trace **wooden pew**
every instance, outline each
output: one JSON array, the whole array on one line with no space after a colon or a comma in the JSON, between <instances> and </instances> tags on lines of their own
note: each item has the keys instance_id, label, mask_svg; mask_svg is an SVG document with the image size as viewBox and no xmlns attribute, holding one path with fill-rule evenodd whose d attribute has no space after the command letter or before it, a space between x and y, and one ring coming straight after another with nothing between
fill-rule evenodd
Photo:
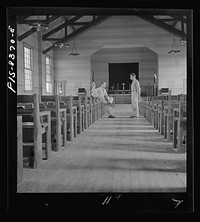
<instances>
[{"instance_id":1,"label":"wooden pew","mask_svg":"<svg viewBox=\"0 0 200 222\"><path fill-rule=\"evenodd\" d=\"M87 95L79 95L79 100L83 101L82 102L81 104L85 105L84 106L84 129L87 129L90 125L90 101L88 99Z\"/></svg>"},{"instance_id":2,"label":"wooden pew","mask_svg":"<svg viewBox=\"0 0 200 222\"><path fill-rule=\"evenodd\" d=\"M155 120L157 119L156 113L157 109L157 103L156 103L153 101L157 99L153 96L148 96L150 97L141 97L141 101L139 103L139 111L140 115L144 116L144 118L146 118L150 123L154 125L155 129L156 127L156 125L154 121Z\"/></svg>"},{"instance_id":3,"label":"wooden pew","mask_svg":"<svg viewBox=\"0 0 200 222\"><path fill-rule=\"evenodd\" d=\"M164 105L165 107L168 103L168 94L166 95L162 95L160 96L160 100L158 100L158 130L161 135L164 135Z\"/></svg>"},{"instance_id":4,"label":"wooden pew","mask_svg":"<svg viewBox=\"0 0 200 222\"><path fill-rule=\"evenodd\" d=\"M96 98L92 98L92 105L93 103L92 109L93 123L98 120L98 99Z\"/></svg>"},{"instance_id":5,"label":"wooden pew","mask_svg":"<svg viewBox=\"0 0 200 222\"><path fill-rule=\"evenodd\" d=\"M81 95L72 97L73 98L72 102L73 106L76 106L77 108L77 131L80 135L84 130L85 128L86 130L86 118L87 118L86 114L86 110L87 106L85 104L85 97L84 95Z\"/></svg>"},{"instance_id":6,"label":"wooden pew","mask_svg":"<svg viewBox=\"0 0 200 222\"><path fill-rule=\"evenodd\" d=\"M186 102L184 102L184 97L186 97L185 95L181 94L179 96L179 107L177 108L173 108L173 148L177 148L177 151L180 152L185 152L186 150L186 143L187 129L187 121L186 114L187 116L186 106Z\"/></svg>"},{"instance_id":7,"label":"wooden pew","mask_svg":"<svg viewBox=\"0 0 200 222\"><path fill-rule=\"evenodd\" d=\"M78 103L79 108L80 106L82 110L82 132L85 128L86 129L94 122L99 118L102 116L103 110L102 108L104 107L103 104L100 103L97 98L89 97L88 97L85 95L80 95L77 97L73 97L73 104L75 107ZM80 101L77 103L75 103L76 100Z\"/></svg>"},{"instance_id":8,"label":"wooden pew","mask_svg":"<svg viewBox=\"0 0 200 222\"><path fill-rule=\"evenodd\" d=\"M53 96L49 95L42 95L41 97L40 110L43 111L50 111L51 115L51 134L52 146L52 150L57 151L66 146L67 136L67 124L66 109L64 108L60 108L60 99L58 95Z\"/></svg>"},{"instance_id":9,"label":"wooden pew","mask_svg":"<svg viewBox=\"0 0 200 222\"><path fill-rule=\"evenodd\" d=\"M184 152L186 145L186 95L172 95L170 90L169 93L164 95L160 95L156 97L149 98L147 97L143 97L140 106L140 111L143 116L149 121L154 124L154 126L164 137L169 142L173 142L173 147L178 149L178 152Z\"/></svg>"},{"instance_id":10,"label":"wooden pew","mask_svg":"<svg viewBox=\"0 0 200 222\"><path fill-rule=\"evenodd\" d=\"M28 165L32 168L36 168L39 166L43 159L49 159L51 155L51 148L50 133L51 129L50 114L48 111L40 112L39 109L38 94L32 95L18 95L17 98L18 107L17 110L17 115L22 117L23 147L23 161L28 160ZM25 167L25 162L24 165Z\"/></svg>"},{"instance_id":11,"label":"wooden pew","mask_svg":"<svg viewBox=\"0 0 200 222\"><path fill-rule=\"evenodd\" d=\"M144 115L151 124L153 124L155 129L159 129L158 130L161 135L164 135L164 107L167 103L168 97L168 95L161 95L157 96L147 97L147 98L143 100L145 101L143 105L145 108L145 115Z\"/></svg>"},{"instance_id":12,"label":"wooden pew","mask_svg":"<svg viewBox=\"0 0 200 222\"><path fill-rule=\"evenodd\" d=\"M84 127L86 130L89 126L89 114L90 116L89 108L88 99L87 95L85 96L84 97Z\"/></svg>"},{"instance_id":13,"label":"wooden pew","mask_svg":"<svg viewBox=\"0 0 200 222\"><path fill-rule=\"evenodd\" d=\"M182 97L183 97L183 102L182 100L181 106L182 104L185 110L186 106L186 95L183 95L179 94L181 95L169 95L168 105L163 108L165 109L164 116L165 120L164 125L165 130L164 131L164 135L168 142L172 142L173 140L173 123L174 119L173 118L174 114L173 111L179 108L180 104L179 98Z\"/></svg>"},{"instance_id":14,"label":"wooden pew","mask_svg":"<svg viewBox=\"0 0 200 222\"><path fill-rule=\"evenodd\" d=\"M146 115L145 113L147 121L151 123L151 119L152 105L152 97L150 96L148 97L146 97L146 102L145 109Z\"/></svg>"},{"instance_id":15,"label":"wooden pew","mask_svg":"<svg viewBox=\"0 0 200 222\"><path fill-rule=\"evenodd\" d=\"M87 97L87 114L88 128L92 123L92 108L91 97Z\"/></svg>"},{"instance_id":16,"label":"wooden pew","mask_svg":"<svg viewBox=\"0 0 200 222\"><path fill-rule=\"evenodd\" d=\"M173 124L173 108L178 108L179 105L178 100L178 95L171 95L171 91L169 91L168 100L168 104L164 106L164 138L167 139L168 142L172 142L172 138Z\"/></svg>"},{"instance_id":17,"label":"wooden pew","mask_svg":"<svg viewBox=\"0 0 200 222\"><path fill-rule=\"evenodd\" d=\"M153 96L151 97L150 110L150 122L153 126L154 124L154 117L155 119L154 114L154 108L155 100L155 96Z\"/></svg>"},{"instance_id":18,"label":"wooden pew","mask_svg":"<svg viewBox=\"0 0 200 222\"><path fill-rule=\"evenodd\" d=\"M89 105L89 115L90 113L89 120L89 124L92 125L93 121L93 97L91 96L92 97L88 97Z\"/></svg>"},{"instance_id":19,"label":"wooden pew","mask_svg":"<svg viewBox=\"0 0 200 222\"><path fill-rule=\"evenodd\" d=\"M142 115L145 119L147 114L146 108L147 110L147 97L141 97L141 101L139 103L139 111L140 115Z\"/></svg>"},{"instance_id":20,"label":"wooden pew","mask_svg":"<svg viewBox=\"0 0 200 222\"><path fill-rule=\"evenodd\" d=\"M77 106L73 106L73 97L71 96L60 96L60 106L61 108L65 108L67 112L67 131L69 135L69 138L68 138L71 142L75 137L76 139L77 133L77 118L78 120L77 113Z\"/></svg>"},{"instance_id":21,"label":"wooden pew","mask_svg":"<svg viewBox=\"0 0 200 222\"><path fill-rule=\"evenodd\" d=\"M23 143L22 136L22 116L17 116L17 183L18 183L22 182L23 178L23 146L22 141Z\"/></svg>"}]
</instances>

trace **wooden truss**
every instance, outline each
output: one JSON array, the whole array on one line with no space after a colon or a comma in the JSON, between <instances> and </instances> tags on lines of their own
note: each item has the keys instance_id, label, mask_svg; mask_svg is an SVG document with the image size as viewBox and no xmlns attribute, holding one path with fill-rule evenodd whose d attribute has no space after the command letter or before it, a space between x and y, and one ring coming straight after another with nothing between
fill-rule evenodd
<instances>
[{"instance_id":1,"label":"wooden truss","mask_svg":"<svg viewBox=\"0 0 200 222\"><path fill-rule=\"evenodd\" d=\"M128 9L125 11L118 11L106 9L91 9L71 8L63 9L62 12L60 8L48 9L48 14L52 15L45 15L46 10L42 8L36 13L41 13L42 19L35 20L30 18L27 13L25 16L18 16L17 20L18 24L31 24L36 22L40 22L45 25L49 25L57 19L65 18L62 24L53 25L51 29L46 32L42 35L42 41L48 41L52 42L52 46L44 50L43 53L44 54L53 49L56 45L61 44L65 44L74 39L79 35L95 25L96 25L103 21L112 15L116 15L116 13L131 15L135 15L177 36L186 40L187 38L187 27L188 23L187 16L187 11L173 10L162 10L164 11L156 10L132 9ZM33 26L32 28L18 37L18 41L21 41L32 34L37 31L37 28ZM60 37L59 32L64 31L64 36ZM71 32L68 33L68 27L71 27ZM52 14L50 13L52 9ZM58 15L54 13L58 13Z\"/></svg>"},{"instance_id":2,"label":"wooden truss","mask_svg":"<svg viewBox=\"0 0 200 222\"><path fill-rule=\"evenodd\" d=\"M138 16L145 20L152 23L165 30L175 35L176 36L186 39L187 37L187 17L183 15L182 16L178 15L171 14L163 16L155 15L144 15ZM179 27L178 25L177 27L177 23L180 23Z\"/></svg>"},{"instance_id":3,"label":"wooden truss","mask_svg":"<svg viewBox=\"0 0 200 222\"><path fill-rule=\"evenodd\" d=\"M93 20L81 22L83 21L77 21L81 20L84 16L85 15L76 15L69 19L65 19L65 22L55 27L46 33L42 35L42 40L45 41L51 41L53 42L52 46L51 46L43 51L43 55L55 47L55 44L63 43L67 43L75 38L91 27L98 24L106 19L109 16L103 16L91 15L92 19ZM45 24L49 24L60 17L62 16L51 16L50 18L46 15L46 19L38 20L30 20L20 17L18 19L18 23L21 24L29 24L29 25L36 22L41 22ZM37 28L33 27L28 31L24 33L18 37L18 41L20 41L37 31ZM56 37L58 38L50 37L54 34L62 30L63 28L65 31L65 36L61 38ZM67 27L69 26L71 27L73 31L69 34L67 32ZM74 28L77 27L79 28Z\"/></svg>"}]
</instances>

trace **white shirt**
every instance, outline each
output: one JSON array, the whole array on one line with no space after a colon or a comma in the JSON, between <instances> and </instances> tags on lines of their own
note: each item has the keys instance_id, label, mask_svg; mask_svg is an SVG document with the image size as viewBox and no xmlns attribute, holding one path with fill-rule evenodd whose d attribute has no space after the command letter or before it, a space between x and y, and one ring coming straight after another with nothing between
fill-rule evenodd
<instances>
[{"instance_id":1,"label":"white shirt","mask_svg":"<svg viewBox=\"0 0 200 222\"><path fill-rule=\"evenodd\" d=\"M108 97L108 95L105 89L101 87L97 87L99 88L95 88L93 92L94 92L94 96L97 97Z\"/></svg>"},{"instance_id":2,"label":"white shirt","mask_svg":"<svg viewBox=\"0 0 200 222\"><path fill-rule=\"evenodd\" d=\"M140 84L138 80L136 79L132 81L131 88L131 92L136 91L138 94L139 96L141 92Z\"/></svg>"},{"instance_id":3,"label":"white shirt","mask_svg":"<svg viewBox=\"0 0 200 222\"><path fill-rule=\"evenodd\" d=\"M99 88L95 88L93 91L93 96L96 97L100 98L101 99L105 99L106 97L107 101L110 101L108 102L113 103L113 98L108 96L106 89L102 87L97 87Z\"/></svg>"}]
</instances>

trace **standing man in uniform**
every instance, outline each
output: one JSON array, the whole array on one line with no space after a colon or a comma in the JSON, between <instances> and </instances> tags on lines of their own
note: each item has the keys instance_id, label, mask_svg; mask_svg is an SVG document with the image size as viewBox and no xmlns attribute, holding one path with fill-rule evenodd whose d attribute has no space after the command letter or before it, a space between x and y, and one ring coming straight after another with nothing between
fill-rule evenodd
<instances>
[{"instance_id":1,"label":"standing man in uniform","mask_svg":"<svg viewBox=\"0 0 200 222\"><path fill-rule=\"evenodd\" d=\"M115 118L115 116L113 116L112 104L113 102L113 97L109 97L106 90L106 82L102 82L100 87L96 88L93 88L92 92L92 96L97 97L99 98L97 99L99 99L101 103L105 104L107 106L108 114L108 118Z\"/></svg>"},{"instance_id":2,"label":"standing man in uniform","mask_svg":"<svg viewBox=\"0 0 200 222\"><path fill-rule=\"evenodd\" d=\"M131 102L132 106L133 114L130 118L135 118L139 117L139 108L138 104L140 99L141 90L139 81L136 79L136 75L135 73L131 73L130 76L131 81L132 79L131 90Z\"/></svg>"}]
</instances>

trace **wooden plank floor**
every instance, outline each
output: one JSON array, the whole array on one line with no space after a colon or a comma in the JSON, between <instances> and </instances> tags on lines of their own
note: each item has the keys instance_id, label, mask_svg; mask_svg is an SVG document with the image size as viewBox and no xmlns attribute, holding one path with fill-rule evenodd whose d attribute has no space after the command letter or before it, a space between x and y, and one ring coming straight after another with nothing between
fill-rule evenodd
<instances>
[{"instance_id":1,"label":"wooden plank floor","mask_svg":"<svg viewBox=\"0 0 200 222\"><path fill-rule=\"evenodd\" d=\"M53 152L50 160L44 160L39 169L24 169L24 179L22 183L18 184L17 192L21 193L34 192L115 192L186 192L186 154L178 154L172 148L172 143L167 143L161 135L142 117L135 119L130 119L131 111L131 106L127 104L115 106L114 111L116 119L109 119L106 115L97 121L80 135L64 149L59 152Z\"/></svg>"}]
</instances>

